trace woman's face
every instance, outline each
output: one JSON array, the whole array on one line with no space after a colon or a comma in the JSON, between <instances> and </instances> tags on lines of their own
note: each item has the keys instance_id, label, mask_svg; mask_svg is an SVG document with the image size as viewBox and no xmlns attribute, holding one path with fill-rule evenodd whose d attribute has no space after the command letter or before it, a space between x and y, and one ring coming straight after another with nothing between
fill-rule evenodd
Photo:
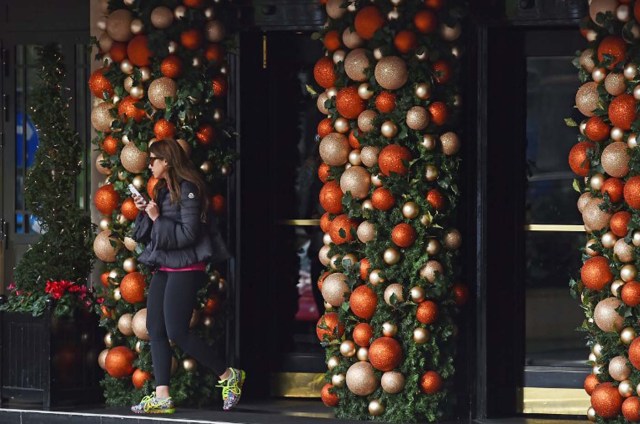
<instances>
[{"instance_id":1,"label":"woman's face","mask_svg":"<svg viewBox=\"0 0 640 424\"><path fill-rule=\"evenodd\" d=\"M153 176L158 179L166 178L167 171L168 167L168 163L166 159L156 156L154 153L150 153L149 160L149 168L151 171Z\"/></svg>"}]
</instances>

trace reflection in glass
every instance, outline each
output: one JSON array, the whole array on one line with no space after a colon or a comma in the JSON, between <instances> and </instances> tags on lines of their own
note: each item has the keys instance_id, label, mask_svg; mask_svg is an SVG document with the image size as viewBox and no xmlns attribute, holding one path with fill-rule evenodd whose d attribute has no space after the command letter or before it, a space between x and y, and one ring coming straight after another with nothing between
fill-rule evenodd
<instances>
[{"instance_id":1,"label":"reflection in glass","mask_svg":"<svg viewBox=\"0 0 640 424\"><path fill-rule=\"evenodd\" d=\"M527 116L526 127L528 180L526 198L526 224L564 224L579 225L583 222L575 204L579 195L572 187L574 177L567 164L568 153L577 138L575 128L566 127L563 117L571 117L578 122L582 119L574 107L576 90L579 84L575 69L571 63L572 57L529 57L527 61ZM584 317L577 301L570 296L568 282L572 275L581 265L579 250L586 240L583 232L525 232L526 280L526 361L528 365L541 365L560 366L585 364L584 338L582 334L576 331Z\"/></svg>"}]
</instances>

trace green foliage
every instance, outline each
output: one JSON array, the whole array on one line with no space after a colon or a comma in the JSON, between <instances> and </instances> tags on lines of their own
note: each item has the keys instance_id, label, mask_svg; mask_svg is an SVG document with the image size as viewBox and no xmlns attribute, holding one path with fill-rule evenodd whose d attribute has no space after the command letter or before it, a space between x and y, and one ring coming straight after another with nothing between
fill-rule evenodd
<instances>
[{"instance_id":1,"label":"green foliage","mask_svg":"<svg viewBox=\"0 0 640 424\"><path fill-rule=\"evenodd\" d=\"M49 281L70 280L76 282L84 282L90 273L93 258L91 246L91 224L89 215L75 203L75 191L76 179L81 169L82 140L71 126L69 100L64 92L65 71L63 59L56 45L47 45L39 51L39 73L40 81L30 94L30 115L36 126L39 139L39 146L36 152L34 166L30 168L26 179L24 196L27 209L38 220L42 233L37 242L26 251L17 265L15 272L15 290L12 290L3 309L26 312L39 315L43 312L46 298L45 283ZM70 310L62 304L59 313Z\"/></svg>"}]
</instances>

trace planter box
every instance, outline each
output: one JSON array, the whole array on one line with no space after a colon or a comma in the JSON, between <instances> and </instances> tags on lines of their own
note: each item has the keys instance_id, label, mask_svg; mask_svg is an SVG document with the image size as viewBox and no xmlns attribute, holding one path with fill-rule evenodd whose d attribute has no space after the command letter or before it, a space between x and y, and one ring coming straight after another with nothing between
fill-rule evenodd
<instances>
[{"instance_id":1,"label":"planter box","mask_svg":"<svg viewBox=\"0 0 640 424\"><path fill-rule=\"evenodd\" d=\"M42 317L34 317L26 313L0 312L0 408L28 404L40 405L46 409L71 404L76 405L102 402L102 388L98 385L103 373L97 362L103 334L98 325L97 317L87 312L78 311L73 318L55 319L52 315L51 305Z\"/></svg>"}]
</instances>

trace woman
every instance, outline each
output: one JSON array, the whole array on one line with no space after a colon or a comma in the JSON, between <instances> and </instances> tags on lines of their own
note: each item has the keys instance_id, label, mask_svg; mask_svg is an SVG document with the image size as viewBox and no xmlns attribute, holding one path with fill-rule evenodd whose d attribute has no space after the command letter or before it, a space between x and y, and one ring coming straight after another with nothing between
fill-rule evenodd
<instances>
[{"instance_id":1,"label":"woman","mask_svg":"<svg viewBox=\"0 0 640 424\"><path fill-rule=\"evenodd\" d=\"M153 199L147 201L144 197L134 195L135 203L140 212L136 220L133 238L147 246L137 260L156 270L151 280L147 298L147 328L150 336L153 367L156 386L155 394L146 397L138 404L131 408L134 413L154 413L169 414L175 411L169 388L172 353L170 341L174 342L187 354L214 371L220 378L218 387L222 387L223 409L228 411L239 402L246 372L235 368L226 367L212 348L197 336L189 331L189 324L196 301L196 295L206 280L206 262L218 253L213 251L210 232L206 223L208 208L205 183L179 145L174 140L161 140L152 144L149 149L149 167L153 175L158 181L154 188Z\"/></svg>"}]
</instances>

